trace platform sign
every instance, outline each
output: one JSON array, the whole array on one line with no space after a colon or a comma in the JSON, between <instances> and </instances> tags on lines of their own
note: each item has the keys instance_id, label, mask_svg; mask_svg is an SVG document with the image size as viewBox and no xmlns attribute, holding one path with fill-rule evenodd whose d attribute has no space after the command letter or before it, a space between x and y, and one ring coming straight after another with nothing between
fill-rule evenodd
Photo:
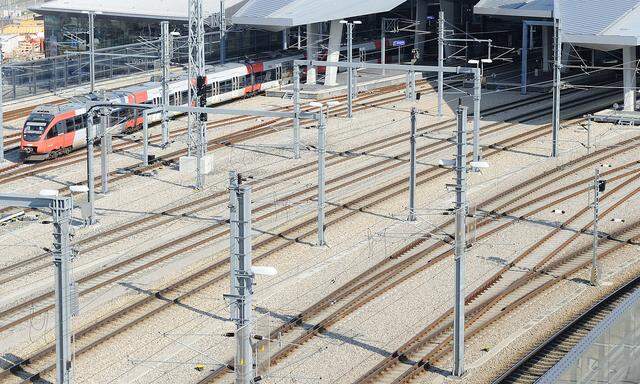
<instances>
[{"instance_id":1,"label":"platform sign","mask_svg":"<svg viewBox=\"0 0 640 384\"><path fill-rule=\"evenodd\" d=\"M397 40L393 41L393 46L396 47L401 47L406 45L406 41L404 40Z\"/></svg>"}]
</instances>

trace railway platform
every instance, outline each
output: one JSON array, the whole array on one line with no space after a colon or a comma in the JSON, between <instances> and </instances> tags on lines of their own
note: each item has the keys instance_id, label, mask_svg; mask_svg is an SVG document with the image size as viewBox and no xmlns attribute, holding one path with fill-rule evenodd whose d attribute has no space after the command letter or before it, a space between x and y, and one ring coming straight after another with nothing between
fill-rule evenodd
<instances>
[{"instance_id":1,"label":"railway platform","mask_svg":"<svg viewBox=\"0 0 640 384\"><path fill-rule=\"evenodd\" d=\"M383 77L381 70L363 69L357 71L357 76L356 85L359 92L366 92L392 85L404 84L408 80L405 72L388 70ZM300 97L303 99L311 99L316 100L344 95L347 93L347 72L345 71L337 74L337 85L333 86L326 86L319 81L317 84L307 84L301 81L301 88ZM293 84L288 84L265 92L267 96L282 98L292 98L293 94ZM416 73L416 81L423 78L422 73Z\"/></svg>"}]
</instances>

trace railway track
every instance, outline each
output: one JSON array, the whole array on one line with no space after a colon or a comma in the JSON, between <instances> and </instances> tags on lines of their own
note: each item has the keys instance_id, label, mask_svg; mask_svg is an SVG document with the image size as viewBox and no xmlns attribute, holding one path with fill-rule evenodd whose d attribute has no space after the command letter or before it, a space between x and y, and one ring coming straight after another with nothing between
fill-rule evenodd
<instances>
[{"instance_id":1,"label":"railway track","mask_svg":"<svg viewBox=\"0 0 640 384\"><path fill-rule=\"evenodd\" d=\"M79 241L78 245L85 245L99 238L99 244L81 249L80 252L89 252L108 244L124 239L141 232L155 228L160 225L173 221L185 215L189 215L203 209L209 208L217 204L208 203L203 205L207 198L200 199L152 216L146 216L134 222ZM48 259L49 254L45 253L8 267L1 268L0 272L4 277L0 280L0 284L5 284L49 266ZM349 152L347 158L341 157L345 154L329 155L329 166L341 163L357 155L366 154L365 150L378 151L404 142L406 134L399 134L392 137L359 147ZM306 169L307 171L296 172L280 182L286 181L302 175L309 171L314 171L316 163L310 162L287 171L285 173ZM482 137L510 127L509 124L499 123L494 123L483 128ZM440 130L446 129L452 124L447 121L418 129L423 134ZM535 119L545 112L543 108L520 116L520 118ZM431 150L432 146L420 148L420 156L432 154L436 152L432 151L424 153L425 150ZM504 111L504 107L498 107L494 109L487 110L487 114L498 113ZM131 228L144 223L143 229L131 232ZM149 221L162 218L157 224L149 225ZM278 182L271 182L259 189L275 185ZM395 158L406 157L409 153L403 153ZM494 147L503 145L499 142L493 144ZM223 194L218 194L212 198L220 198ZM393 163L393 160L389 160L385 163ZM173 216L168 219L161 216ZM333 162L333 158L338 160Z\"/></svg>"},{"instance_id":2,"label":"railway track","mask_svg":"<svg viewBox=\"0 0 640 384\"><path fill-rule=\"evenodd\" d=\"M62 157L35 164L28 164L17 163L0 169L0 185L44 172L58 169L62 166L77 164L86 160L86 148ZM215 144L223 143L228 144L241 142L253 138L274 133L274 126L281 126L287 119L274 118L243 130L209 140L209 149L215 149ZM396 85L381 88L360 96L354 105L354 112L377 106L402 100L404 96L392 96L371 104L362 102L388 93L395 92L403 87ZM248 116L238 116L219 120L207 124L208 130L249 121L254 121L256 117ZM124 140L113 145L114 154L142 146L142 139L136 140ZM161 162L173 162L186 153L186 148L159 157ZM174 130L170 133L170 139L173 141L187 133L187 127ZM150 145L159 145L161 141L161 134L151 134L149 140ZM342 106L332 110L333 117L346 113L346 107ZM131 172L145 172L141 162L130 167ZM340 101L347 99L344 95L321 100L319 101L334 100ZM283 111L292 110L291 106L275 108L274 111ZM118 176L114 171L109 174L114 177ZM417 83L418 85L426 83L425 80ZM95 157L99 157L99 151L96 151ZM310 125L308 123L304 123L302 127ZM304 107L301 109L306 110L311 107ZM153 165L145 168L155 168ZM19 134L17 139L19 143Z\"/></svg>"},{"instance_id":3,"label":"railway track","mask_svg":"<svg viewBox=\"0 0 640 384\"><path fill-rule=\"evenodd\" d=\"M552 237L546 236L524 252L467 296L465 302L468 307L465 314L467 331L466 338L472 338L488 328L494 323L560 281L567 279L590 264L590 245L583 246L577 251L562 255L562 251L590 229L591 221L550 252L540 255L532 252ZM453 308L452 308L426 327L386 359L381 362L359 379L357 383L407 383L424 373L435 368L436 364L450 354L453 337ZM604 258L640 236L640 223L636 223L619 233L613 234L614 238L632 234L628 240L622 242L606 240L599 257ZM640 187L625 194L602 213L604 217L640 192ZM609 199L622 190L627 184L640 179L640 174L636 173L603 196ZM565 227L589 213L589 207L583 209L562 224L558 229Z\"/></svg>"},{"instance_id":4,"label":"railway track","mask_svg":"<svg viewBox=\"0 0 640 384\"><path fill-rule=\"evenodd\" d=\"M86 245L80 252L90 252L103 246L126 238L144 231L156 228L160 225L174 221L185 215L189 215L201 210L215 206L210 202L210 198L219 198L224 195L220 193L213 196L198 199L150 216L145 215L140 219L128 224L92 236L88 238L79 240L76 244L81 246ZM0 285L8 283L34 272L51 266L48 261L49 253L44 253L9 266L0 268ZM347 153L329 154L327 167L339 164L355 156L365 155L369 152L379 151L402 143L406 141L407 134L400 134L357 147ZM294 172L284 180L273 181L263 186L258 186L258 190L273 186L278 183L293 179L315 170L316 162L309 162L301 166L297 166L273 177L279 177ZM537 102L541 97L535 97L531 100L526 100L505 106L500 106L485 110L486 116L522 106L527 102ZM449 128L453 123L448 120L417 129L419 134L426 134ZM483 135L494 133L493 128L503 126L505 124L493 124L483 127ZM145 224L143 228L132 233L130 230L141 224ZM530 116L537 119L537 115L524 114L519 117ZM99 239L98 245L89 246L89 244ZM157 224L149 225L149 221L158 220ZM399 156L407 156L406 152ZM256 183L252 183L256 189ZM419 149L423 151L428 148Z\"/></svg>"},{"instance_id":5,"label":"railway track","mask_svg":"<svg viewBox=\"0 0 640 384\"><path fill-rule=\"evenodd\" d=\"M198 239L211 233L215 228L227 227L222 223L209 226L178 239L174 239L151 250L114 264L97 272L79 279L78 283L81 288L90 282L95 281L90 287L81 290L81 295L87 294L139 271L152 267L179 254L172 251L173 247L188 242L200 243ZM112 245L117 241L127 239L134 235L171 222L179 218L211 207L223 205L227 198L225 193L219 193L212 197L204 197L162 214L143 218L109 232L99 234L79 242L85 246L80 252L88 252L106 245ZM53 291L48 291L0 312L0 318L6 321L0 326L0 332L5 331L36 316L46 312L52 308ZM406 152L398 156L356 169L327 181L328 193L347 187L355 182L376 176L381 173L390 172L404 163L396 158L409 156ZM6 284L35 271L48 267L49 254L45 253L33 258L31 263L21 262L13 269L5 268L1 271L6 277L1 281ZM449 172L438 167L431 167L418 174L420 184L445 175ZM445 142L421 147L417 154L419 158L432 155L450 147L451 143ZM281 199L287 200L296 199L311 202L315 197L315 187L311 186ZM349 216L359 211L353 207L363 203L363 199L357 199L328 211L326 216L331 217L336 211L347 210ZM376 142L372 149L378 150L407 141L400 133L397 138L389 138ZM283 246L288 245L294 231L290 230L266 240L265 245L277 240ZM286 180L291 180L314 170L317 163L311 162L294 173L286 175ZM483 137L508 128L512 125L499 123L492 126L487 126L482 133ZM329 166L340 164L352 158L335 155L329 158ZM257 222L268 219L278 213L286 211L290 207L281 207L258 218ZM402 193L407 189L402 183L399 189L397 182L393 181L386 189L396 190L392 196ZM420 130L446 129L450 122L442 122ZM258 190L282 183L282 179L271 180L268 184L258 186ZM531 137L532 131L514 136L512 140L520 141L525 137ZM255 208L253 212L261 212L267 210L271 204ZM102 277L116 270L122 271L117 275L106 279ZM544 127L532 133L546 134L548 129ZM365 198L377 197L378 192L365 195ZM502 146L510 139L506 139L494 144ZM376 204L390 197L388 195L375 201ZM305 222L308 227L315 217ZM28 315L20 315L23 310L28 310ZM145 224L133 232L128 230ZM227 234L226 229L217 237ZM533 118L537 113L527 115ZM146 259L151 260L139 266ZM298 238L303 235L299 234L292 238ZM154 218L158 221L150 223ZM500 150L493 150L496 154ZM19 272L13 274L11 270ZM20 316L12 319L16 314Z\"/></svg>"},{"instance_id":6,"label":"railway track","mask_svg":"<svg viewBox=\"0 0 640 384\"><path fill-rule=\"evenodd\" d=\"M270 359L270 365L275 365L315 336L326 331L333 325L368 302L396 287L403 282L453 255L453 250L449 249L431 258L427 257L443 247L450 248L451 239L441 240L429 245L426 239L432 239L435 234L451 233L454 220L448 220L433 231L406 245L376 265L333 292L319 302L308 308L286 323L272 331L267 340L256 347L262 350L276 350ZM577 197L590 191L588 187L558 198L563 193L592 182L593 178L589 177L538 197L532 197L530 182L518 186L499 198L515 194L503 205L521 204L511 210L510 215L515 215L524 209L529 208L528 212L515 217L527 217L567 199ZM618 167L607 175L612 175L624 171L628 171L609 179L613 182L631 176L640 177L640 168L629 170L634 163ZM212 382L225 376L229 369L219 368L201 380L200 384ZM496 232L495 227L477 236L478 241L484 239ZM478 228L482 228L491 222L498 222L501 217L493 217L479 224ZM555 198L541 207L530 208L534 204L551 198ZM593 160L580 164L576 168L585 169ZM553 179L564 179L567 172L563 172ZM513 223L512 219L504 225L498 226L504 229ZM544 181L544 177L541 177L531 182ZM548 186L550 181L545 181L540 186ZM229 361L227 366L232 366L233 362ZM577 169L570 168L571 173ZM371 382L379 382L377 378Z\"/></svg>"},{"instance_id":7,"label":"railway track","mask_svg":"<svg viewBox=\"0 0 640 384\"><path fill-rule=\"evenodd\" d=\"M13 368L13 370L18 369L19 369L19 368L21 364L17 364L17 366ZM224 264L226 263L226 260L222 260L224 261L220 261ZM211 282L208 283L211 284ZM142 321L141 319L140 321ZM219 265L218 266L219 268ZM224 277L224 274L223 275ZM31 359L30 360L31 362Z\"/></svg>"},{"instance_id":8,"label":"railway track","mask_svg":"<svg viewBox=\"0 0 640 384\"><path fill-rule=\"evenodd\" d=\"M629 297L640 288L640 278L636 278L599 302L582 315L564 327L545 342L522 359L511 369L493 382L495 384L532 384L546 373L549 369L555 365L590 332Z\"/></svg>"}]
</instances>

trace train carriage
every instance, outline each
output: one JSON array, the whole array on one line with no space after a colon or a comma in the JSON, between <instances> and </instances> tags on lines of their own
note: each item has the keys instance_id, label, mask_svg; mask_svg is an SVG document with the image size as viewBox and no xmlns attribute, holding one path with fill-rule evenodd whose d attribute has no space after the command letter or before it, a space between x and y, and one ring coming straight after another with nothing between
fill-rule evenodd
<instances>
[{"instance_id":1,"label":"train carriage","mask_svg":"<svg viewBox=\"0 0 640 384\"><path fill-rule=\"evenodd\" d=\"M57 105L45 105L37 107L27 119L24 125L20 146L21 152L31 160L42 160L59 156L86 145L87 126L90 118L84 106L87 102L99 100L94 94L75 98L68 103ZM214 66L207 71L205 91L207 104L212 105L244 97L268 89L279 86L283 78L283 73L290 70L291 57L243 64L236 63ZM111 103L160 105L162 100L162 87L160 81L151 81L140 85L132 86L105 93L105 100ZM107 127L113 133L135 130L143 123L141 115L137 109L125 108L113 109ZM169 82L169 105L186 106L188 102L188 83L186 75ZM149 116L149 124L161 120L160 113ZM94 125L99 125L99 120L95 118Z\"/></svg>"}]
</instances>

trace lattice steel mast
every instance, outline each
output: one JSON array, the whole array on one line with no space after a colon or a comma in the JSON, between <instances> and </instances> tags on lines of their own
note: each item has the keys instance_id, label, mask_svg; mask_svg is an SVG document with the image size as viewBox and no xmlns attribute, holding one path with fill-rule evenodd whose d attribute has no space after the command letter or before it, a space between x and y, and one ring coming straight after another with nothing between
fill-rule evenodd
<instances>
[{"instance_id":1,"label":"lattice steel mast","mask_svg":"<svg viewBox=\"0 0 640 384\"><path fill-rule=\"evenodd\" d=\"M204 19L203 0L188 0L189 16L189 38L188 42L189 48L189 89L188 93L189 101L189 105L195 107L206 107L206 97L205 88L206 84L204 46ZM189 126L188 133L188 144L190 156L196 155L196 188L201 190L204 186L204 157L206 153L206 126L207 114L190 112L188 122Z\"/></svg>"}]
</instances>

